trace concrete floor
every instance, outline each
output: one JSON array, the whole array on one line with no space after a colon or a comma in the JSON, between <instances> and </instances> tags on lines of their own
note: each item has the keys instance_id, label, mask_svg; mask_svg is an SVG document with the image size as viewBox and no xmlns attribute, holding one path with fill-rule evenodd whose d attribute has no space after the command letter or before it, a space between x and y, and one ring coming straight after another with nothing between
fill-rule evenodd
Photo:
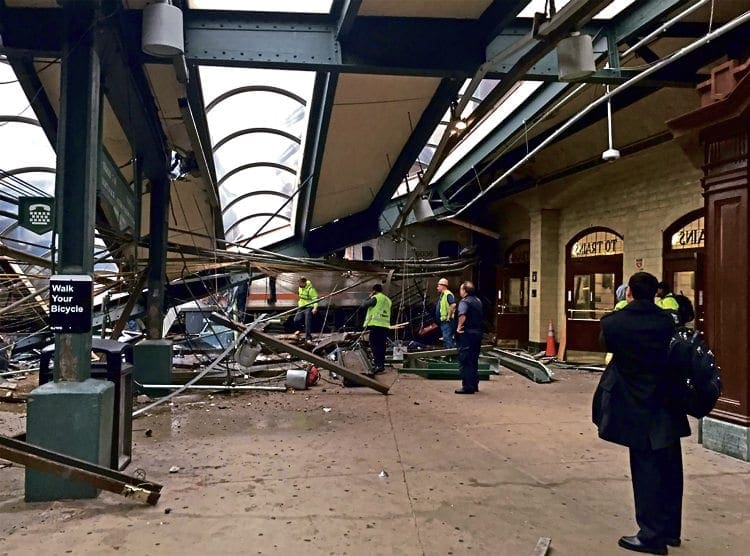
<instances>
[{"instance_id":1,"label":"concrete floor","mask_svg":"<svg viewBox=\"0 0 750 556\"><path fill-rule=\"evenodd\" d=\"M173 406L134 422L135 459L128 472L142 468L149 478L166 485L157 507L140 506L105 492L96 500L24 504L22 468L0 468L0 554L368 554L444 555L461 554L530 555L540 537L552 537L550 554L571 555L629 554L615 545L619 535L635 533L626 449L600 441L589 419L591 397L599 375L560 369L557 382L539 386L509 371L482 384L478 396L455 396L456 384L388 373L378 379L394 383L389 397L364 389L344 389L324 383L309 391L184 397ZM750 464L704 450L694 438L684 441L686 477L683 546L669 551L681 555L747 554L750 543ZM0 425L6 433L20 422L18 415L0 412ZM173 464L181 468L177 474L167 473Z\"/></svg>"}]
</instances>

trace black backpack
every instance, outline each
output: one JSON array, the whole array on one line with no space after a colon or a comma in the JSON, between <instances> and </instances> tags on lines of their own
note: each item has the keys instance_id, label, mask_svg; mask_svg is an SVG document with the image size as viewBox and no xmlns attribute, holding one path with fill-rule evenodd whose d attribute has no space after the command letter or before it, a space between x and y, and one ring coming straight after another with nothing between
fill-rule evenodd
<instances>
[{"instance_id":1,"label":"black backpack","mask_svg":"<svg viewBox=\"0 0 750 556\"><path fill-rule=\"evenodd\" d=\"M674 334L669 346L669 369L673 382L668 396L669 401L687 414L697 418L705 417L714 407L722 391L722 385L720 377L720 369L715 363L714 355L707 345L699 331L695 331L685 328L680 328Z\"/></svg>"},{"instance_id":2,"label":"black backpack","mask_svg":"<svg viewBox=\"0 0 750 556\"><path fill-rule=\"evenodd\" d=\"M678 304L679 307L677 311L677 315L679 320L678 324L683 325L695 319L695 315L692 303L688 297L682 294L673 294L674 298Z\"/></svg>"}]
</instances>

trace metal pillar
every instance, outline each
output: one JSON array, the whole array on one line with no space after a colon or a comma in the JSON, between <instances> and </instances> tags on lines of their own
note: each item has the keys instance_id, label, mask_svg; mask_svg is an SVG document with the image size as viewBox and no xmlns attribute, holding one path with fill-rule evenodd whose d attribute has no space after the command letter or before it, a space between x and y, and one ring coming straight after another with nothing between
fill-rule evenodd
<instances>
[{"instance_id":1,"label":"metal pillar","mask_svg":"<svg viewBox=\"0 0 750 556\"><path fill-rule=\"evenodd\" d=\"M161 179L152 181L151 186L150 211L150 238L149 247L148 302L147 312L148 316L147 329L147 335L150 340L162 339L163 334L162 330L164 315L165 295L168 219L168 214L170 194L170 184L166 175Z\"/></svg>"},{"instance_id":2,"label":"metal pillar","mask_svg":"<svg viewBox=\"0 0 750 556\"><path fill-rule=\"evenodd\" d=\"M150 230L147 309L147 339L140 342L134 347L135 380L140 383L163 384L170 384L172 363L172 341L163 338L163 327L165 303L167 243L169 209L170 181L165 174L162 179L153 179L151 183L150 212ZM168 390L155 390L148 392L153 395L162 396L167 394Z\"/></svg>"},{"instance_id":3,"label":"metal pillar","mask_svg":"<svg viewBox=\"0 0 750 556\"><path fill-rule=\"evenodd\" d=\"M55 225L59 239L58 250L58 273L91 276L93 272L93 259L96 193L101 145L101 113L100 64L95 45L97 13L95 9L68 9L64 11L65 41L61 65L61 90L60 123L58 130L56 201L57 212ZM27 438L30 443L104 466L109 464L111 442L114 396L114 385L107 381L91 379L91 330L79 333L56 333L55 338L54 382L46 384L32 391L28 403ZM26 475L26 500L31 501L95 497L99 493L95 487L27 468Z\"/></svg>"}]
</instances>

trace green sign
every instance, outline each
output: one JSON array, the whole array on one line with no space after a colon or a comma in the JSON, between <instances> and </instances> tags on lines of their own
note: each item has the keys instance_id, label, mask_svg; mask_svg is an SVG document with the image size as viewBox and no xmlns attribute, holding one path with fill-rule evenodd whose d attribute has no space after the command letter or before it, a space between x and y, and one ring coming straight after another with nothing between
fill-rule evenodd
<instances>
[{"instance_id":1,"label":"green sign","mask_svg":"<svg viewBox=\"0 0 750 556\"><path fill-rule=\"evenodd\" d=\"M136 205L134 192L125 179L119 169L105 149L102 150L100 176L98 190L100 204L109 222L116 227L119 231L134 230L135 226L135 215Z\"/></svg>"},{"instance_id":2,"label":"green sign","mask_svg":"<svg viewBox=\"0 0 750 556\"><path fill-rule=\"evenodd\" d=\"M18 197L18 219L19 225L37 234L42 235L48 232L52 231L54 223L54 197Z\"/></svg>"}]
</instances>

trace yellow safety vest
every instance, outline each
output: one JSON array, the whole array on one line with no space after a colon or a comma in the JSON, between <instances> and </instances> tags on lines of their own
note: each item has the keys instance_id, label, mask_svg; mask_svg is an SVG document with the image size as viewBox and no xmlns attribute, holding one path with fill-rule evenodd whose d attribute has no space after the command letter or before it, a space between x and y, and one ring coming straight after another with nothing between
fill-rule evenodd
<instances>
[{"instance_id":1,"label":"yellow safety vest","mask_svg":"<svg viewBox=\"0 0 750 556\"><path fill-rule=\"evenodd\" d=\"M452 292L446 289L442 294L440 300L440 321L448 321L449 309L450 305L448 302L448 295L453 296ZM455 302L455 295L454 297L454 304Z\"/></svg>"},{"instance_id":2,"label":"yellow safety vest","mask_svg":"<svg viewBox=\"0 0 750 556\"><path fill-rule=\"evenodd\" d=\"M317 299L318 295L310 280L307 280L305 287L299 287L298 292L299 299L298 302L298 307L304 306ZM318 308L318 303L314 303L311 308Z\"/></svg>"},{"instance_id":3,"label":"yellow safety vest","mask_svg":"<svg viewBox=\"0 0 750 556\"><path fill-rule=\"evenodd\" d=\"M664 297L656 300L656 304L661 308L665 310L674 311L679 311L679 305L672 292Z\"/></svg>"},{"instance_id":4,"label":"yellow safety vest","mask_svg":"<svg viewBox=\"0 0 750 556\"><path fill-rule=\"evenodd\" d=\"M387 296L380 292L376 292L373 296L376 300L376 304L373 306L368 308L365 319L364 326L372 326L390 328L391 301Z\"/></svg>"}]
</instances>

